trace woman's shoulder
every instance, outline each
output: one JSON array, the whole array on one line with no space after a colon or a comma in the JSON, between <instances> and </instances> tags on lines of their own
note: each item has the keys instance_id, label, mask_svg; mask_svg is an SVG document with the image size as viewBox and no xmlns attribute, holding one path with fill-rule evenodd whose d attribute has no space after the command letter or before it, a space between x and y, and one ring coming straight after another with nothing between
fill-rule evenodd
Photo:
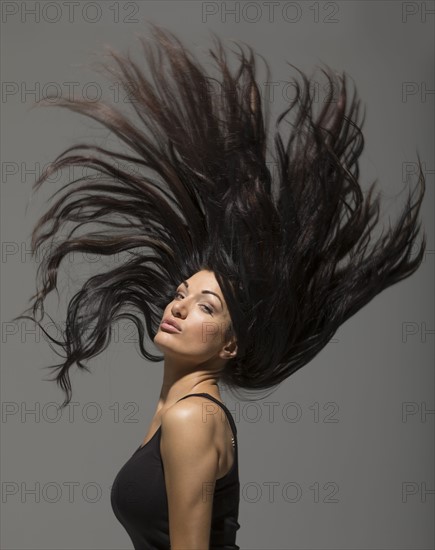
<instances>
[{"instance_id":1,"label":"woman's shoulder","mask_svg":"<svg viewBox=\"0 0 435 550\"><path fill-rule=\"evenodd\" d=\"M197 395L189 395L175 403L165 411L161 418L162 430L173 431L179 430L184 433L191 431L196 435L205 439L213 437L216 427L216 414L213 407L209 407L210 404L215 407L219 407L209 399L203 396Z\"/></svg>"},{"instance_id":2,"label":"woman's shoulder","mask_svg":"<svg viewBox=\"0 0 435 550\"><path fill-rule=\"evenodd\" d=\"M220 453L220 446L217 434L217 421L214 415L204 415L201 399L184 399L171 406L164 414L161 420L160 451L165 467L182 463L184 468L187 463L194 467L204 468L212 478L217 472Z\"/></svg>"}]
</instances>

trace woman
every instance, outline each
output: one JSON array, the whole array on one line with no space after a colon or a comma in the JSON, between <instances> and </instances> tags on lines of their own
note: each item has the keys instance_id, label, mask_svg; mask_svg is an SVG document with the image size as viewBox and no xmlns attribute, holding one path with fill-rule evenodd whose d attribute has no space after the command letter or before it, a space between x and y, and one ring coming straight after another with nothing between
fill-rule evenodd
<instances>
[{"instance_id":1,"label":"woman","mask_svg":"<svg viewBox=\"0 0 435 550\"><path fill-rule=\"evenodd\" d=\"M220 372L238 350L233 337L226 340L231 321L225 301L213 272L202 269L179 285L172 300L165 309L154 343L164 354L164 372L162 388L156 412L144 441L118 474L112 488L111 501L114 512L131 537L135 548L188 548L240 548L235 544L238 527L239 486L235 423L228 409L222 404L218 384Z\"/></svg>"},{"instance_id":2,"label":"woman","mask_svg":"<svg viewBox=\"0 0 435 550\"><path fill-rule=\"evenodd\" d=\"M54 103L98 120L131 149L126 153L84 143L70 148L60 155L35 184L36 189L53 173L65 167L82 166L97 172L79 179L40 219L31 236L34 253L69 221L75 225L67 237L52 247L37 270L42 274L42 287L34 297L32 321L49 293L56 288L59 263L71 251L87 251L109 255L126 252L122 265L91 277L70 301L63 341L51 340L66 351L66 360L49 368L60 369L55 379L66 394L65 407L71 399L70 367L74 364L89 371L83 363L109 346L111 324L124 316L134 321L139 331L141 355L149 361L164 361L164 380L156 412L144 441L117 475L111 496L114 511L130 535L136 549L184 548L237 549L239 486L235 422L219 397L218 382L235 392L274 388L318 354L342 324L386 288L415 273L422 260L427 240L424 234L417 254L413 255L420 228L418 217L426 186L421 168L417 198L411 192L397 222L368 247L379 218L379 196L372 200L375 183L365 194L359 185L359 158L364 146L356 91L349 103L346 78L324 69L330 92L318 114L314 113L310 82L301 71L302 84L295 80L296 97L276 121L275 155L267 142L268 116L263 114L252 48L248 58L241 48L239 69L233 74L219 38L210 53L217 66L219 78L211 77L173 34L153 25L155 50L141 39L152 81L131 58L110 51L117 68L108 68L128 92L135 119L103 101L61 99ZM147 334L164 355L153 355L144 343L144 326L132 310L136 309L145 317ZM279 128L289 114L296 114L287 142L283 143ZM76 228L93 221L104 225L103 230L72 236Z\"/></svg>"}]
</instances>

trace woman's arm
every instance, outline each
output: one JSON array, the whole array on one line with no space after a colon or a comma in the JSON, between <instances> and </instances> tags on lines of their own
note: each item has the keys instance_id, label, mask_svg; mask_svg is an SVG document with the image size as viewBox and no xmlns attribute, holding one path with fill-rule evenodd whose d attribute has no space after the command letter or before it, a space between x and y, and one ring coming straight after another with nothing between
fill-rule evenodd
<instances>
[{"instance_id":1,"label":"woman's arm","mask_svg":"<svg viewBox=\"0 0 435 550\"><path fill-rule=\"evenodd\" d=\"M171 550L209 550L213 497L218 470L219 453L215 441L215 415L208 415L204 419L202 403L195 400L184 400L170 407L162 418L161 453L163 463L168 503L169 527Z\"/></svg>"}]
</instances>

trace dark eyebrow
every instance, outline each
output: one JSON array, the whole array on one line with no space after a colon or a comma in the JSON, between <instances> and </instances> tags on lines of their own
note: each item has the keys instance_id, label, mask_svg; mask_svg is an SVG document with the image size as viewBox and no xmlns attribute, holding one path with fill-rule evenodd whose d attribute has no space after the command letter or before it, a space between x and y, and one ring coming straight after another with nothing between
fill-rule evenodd
<instances>
[{"instance_id":1,"label":"dark eyebrow","mask_svg":"<svg viewBox=\"0 0 435 550\"><path fill-rule=\"evenodd\" d=\"M222 310L223 308L224 310L222 301L218 294L215 293L209 290L202 290L201 293L206 294L211 294L217 297L219 300L221 304ZM188 288L189 286L187 282L188 281L182 281L181 285L182 284L183 284Z\"/></svg>"}]
</instances>

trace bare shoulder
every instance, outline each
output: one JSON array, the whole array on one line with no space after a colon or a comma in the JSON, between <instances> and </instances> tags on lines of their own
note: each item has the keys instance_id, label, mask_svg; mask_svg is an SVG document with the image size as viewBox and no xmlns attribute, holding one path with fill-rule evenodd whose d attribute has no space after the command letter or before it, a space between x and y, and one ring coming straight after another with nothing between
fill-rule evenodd
<instances>
[{"instance_id":1,"label":"bare shoulder","mask_svg":"<svg viewBox=\"0 0 435 550\"><path fill-rule=\"evenodd\" d=\"M175 443L182 443L182 439L189 441L194 441L197 448L203 445L209 445L214 441L216 432L216 405L209 400L205 399L200 396L193 396L177 402L168 409L162 417L161 423L162 427L162 437L164 433L167 439L173 439Z\"/></svg>"}]
</instances>

